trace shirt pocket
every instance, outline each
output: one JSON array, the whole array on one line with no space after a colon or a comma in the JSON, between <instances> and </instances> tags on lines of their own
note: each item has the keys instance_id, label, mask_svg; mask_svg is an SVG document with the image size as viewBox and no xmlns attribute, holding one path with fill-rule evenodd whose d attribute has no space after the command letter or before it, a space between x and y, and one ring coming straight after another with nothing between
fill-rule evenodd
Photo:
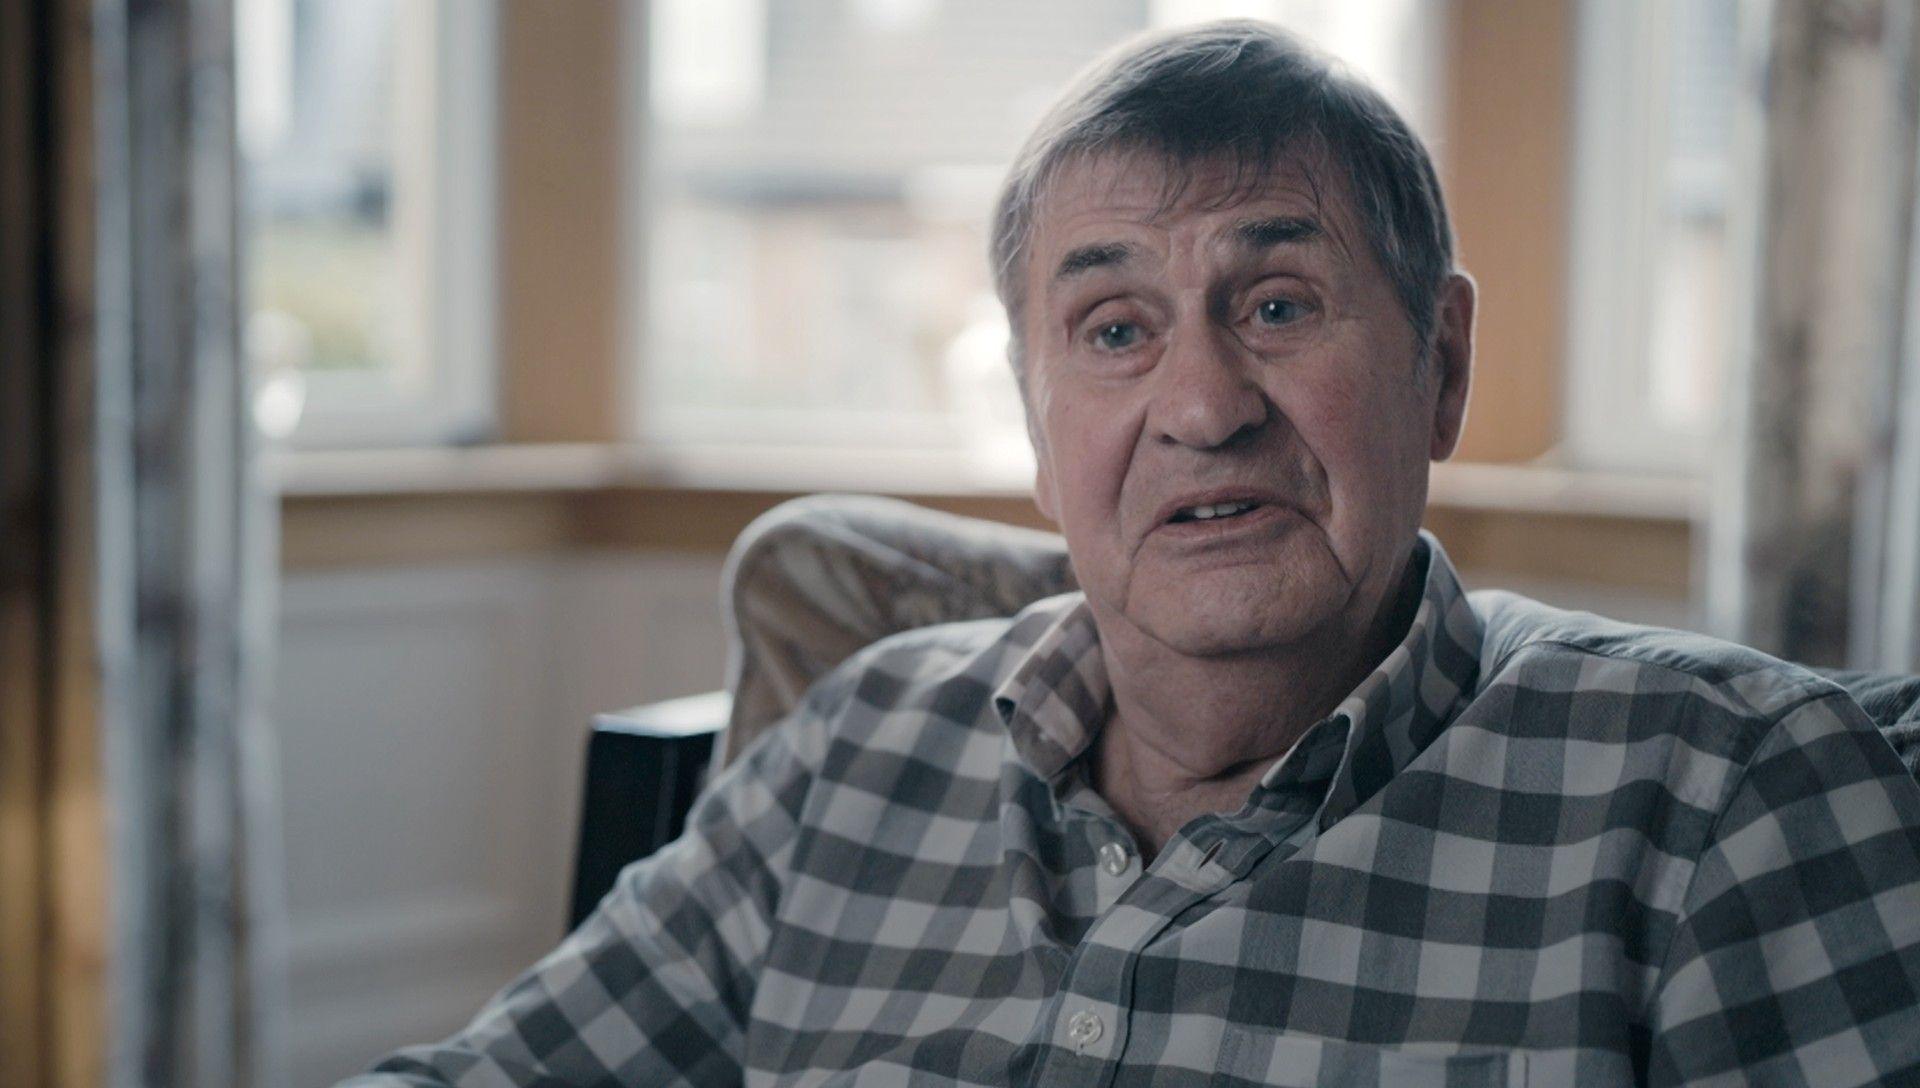
<instances>
[{"instance_id":1,"label":"shirt pocket","mask_svg":"<svg viewBox=\"0 0 1920 1088\"><path fill-rule=\"evenodd\" d=\"M1525 1052L1479 1050L1464 1052L1362 1044L1296 1035L1270 1034L1230 1025L1222 1041L1219 1071L1228 1083L1296 1088L1330 1088L1350 1086L1379 1086L1383 1088L1525 1088L1527 1062Z\"/></svg>"}]
</instances>

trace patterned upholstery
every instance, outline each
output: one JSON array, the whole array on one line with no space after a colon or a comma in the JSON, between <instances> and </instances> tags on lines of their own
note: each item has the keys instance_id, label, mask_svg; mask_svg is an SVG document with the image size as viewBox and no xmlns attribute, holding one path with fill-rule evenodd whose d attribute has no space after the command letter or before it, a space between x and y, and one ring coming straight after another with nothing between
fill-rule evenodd
<instances>
[{"instance_id":1,"label":"patterned upholstery","mask_svg":"<svg viewBox=\"0 0 1920 1088\"><path fill-rule=\"evenodd\" d=\"M943 623L1012 615L1031 602L1076 588L1062 539L1056 535L938 512L893 499L834 493L786 501L754 521L731 548L723 582L723 610L730 646L727 684L734 701L718 758L726 763L794 707L811 682L871 642L900 631Z\"/></svg>"}]
</instances>

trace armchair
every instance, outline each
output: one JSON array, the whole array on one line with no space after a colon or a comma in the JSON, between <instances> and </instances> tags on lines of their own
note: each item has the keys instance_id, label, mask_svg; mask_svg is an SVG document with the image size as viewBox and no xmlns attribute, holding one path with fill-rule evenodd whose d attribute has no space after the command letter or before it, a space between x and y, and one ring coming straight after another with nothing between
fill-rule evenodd
<instances>
[{"instance_id":1,"label":"armchair","mask_svg":"<svg viewBox=\"0 0 1920 1088\"><path fill-rule=\"evenodd\" d=\"M933 511L898 500L859 495L819 495L785 502L752 522L731 548L723 574L722 611L730 648L725 690L597 715L589 742L569 928L578 925L611 887L621 868L676 838L708 768L724 766L796 705L811 683L866 645L899 631L948 622L1011 615L1036 600L1076 588L1061 539L1055 535Z\"/></svg>"}]
</instances>

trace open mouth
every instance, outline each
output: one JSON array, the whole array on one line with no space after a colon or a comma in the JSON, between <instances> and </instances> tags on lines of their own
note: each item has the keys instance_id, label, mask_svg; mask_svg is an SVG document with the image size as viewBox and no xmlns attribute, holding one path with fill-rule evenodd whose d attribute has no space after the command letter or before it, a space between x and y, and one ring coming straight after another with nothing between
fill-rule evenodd
<instances>
[{"instance_id":1,"label":"open mouth","mask_svg":"<svg viewBox=\"0 0 1920 1088\"><path fill-rule=\"evenodd\" d=\"M1242 516L1259 508L1261 504L1248 500L1185 507L1175 512L1169 520L1170 524L1228 519Z\"/></svg>"}]
</instances>

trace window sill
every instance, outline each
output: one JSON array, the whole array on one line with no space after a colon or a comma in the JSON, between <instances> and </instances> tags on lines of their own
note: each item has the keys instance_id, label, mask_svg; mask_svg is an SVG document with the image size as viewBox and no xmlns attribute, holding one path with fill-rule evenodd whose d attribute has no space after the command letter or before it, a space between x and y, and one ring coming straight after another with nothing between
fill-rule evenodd
<instances>
[{"instance_id":1,"label":"window sill","mask_svg":"<svg viewBox=\"0 0 1920 1088\"><path fill-rule=\"evenodd\" d=\"M645 489L760 492L858 491L907 496L1025 497L1030 481L1022 471L972 467L951 450L889 450L878 456L873 451L802 447L679 446L667 448L612 444L503 444L486 446L376 450L282 451L266 459L267 486L286 498L506 492L576 492L615 489Z\"/></svg>"},{"instance_id":2,"label":"window sill","mask_svg":"<svg viewBox=\"0 0 1920 1088\"><path fill-rule=\"evenodd\" d=\"M264 474L282 498L282 564L285 569L450 562L584 553L672 552L718 556L758 514L788 496L826 490L884 493L963 515L1048 529L1032 502L1026 473L1010 468L996 476L966 467L952 454L802 450L666 449L587 444L527 445L437 449L282 453L268 461ZM1684 604L1690 594L1694 518L1703 489L1688 479L1591 472L1535 465L1443 464L1434 468L1426 520L1462 568L1489 575L1484 584L1578 583Z\"/></svg>"},{"instance_id":3,"label":"window sill","mask_svg":"<svg viewBox=\"0 0 1920 1088\"><path fill-rule=\"evenodd\" d=\"M980 467L942 450L872 452L815 448L651 447L604 444L507 444L471 447L333 451L280 451L266 458L263 476L268 486L284 499L595 492L609 489L773 493L860 491L909 497L1019 499L1029 496L1030 479L1019 466ZM1705 490L1696 479L1542 466L1447 462L1433 466L1428 505L1443 509L1690 523L1701 508Z\"/></svg>"}]
</instances>

